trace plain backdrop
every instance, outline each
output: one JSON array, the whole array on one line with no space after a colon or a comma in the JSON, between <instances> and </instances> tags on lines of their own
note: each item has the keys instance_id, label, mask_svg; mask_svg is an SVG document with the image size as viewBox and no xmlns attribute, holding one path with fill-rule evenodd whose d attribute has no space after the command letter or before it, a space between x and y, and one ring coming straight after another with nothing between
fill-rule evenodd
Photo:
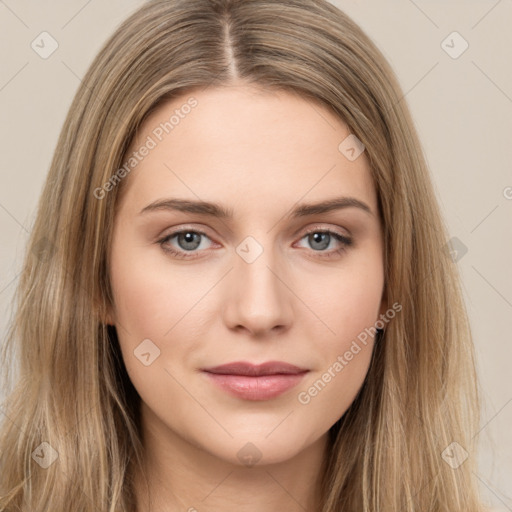
<instances>
[{"instance_id":1,"label":"plain backdrop","mask_svg":"<svg viewBox=\"0 0 512 512\"><path fill-rule=\"evenodd\" d=\"M512 510L512 337L509 323L512 317L512 124L512 2L508 0L466 0L462 1L430 0L335 0L334 4L349 14L370 36L388 59L398 76L415 121L430 168L438 199L455 243L466 253L457 261L463 281L464 294L474 333L480 384L484 400L478 477L484 498L498 510ZM101 45L123 19L143 2L134 0L56 0L52 1L0 0L0 31L2 35L0 77L1 144L0 205L0 344L12 315L11 300L17 283L26 243L33 224L36 206L65 115L82 77ZM59 45L52 54L42 57L41 37L46 38L45 51L52 50L51 44Z\"/></svg>"}]
</instances>

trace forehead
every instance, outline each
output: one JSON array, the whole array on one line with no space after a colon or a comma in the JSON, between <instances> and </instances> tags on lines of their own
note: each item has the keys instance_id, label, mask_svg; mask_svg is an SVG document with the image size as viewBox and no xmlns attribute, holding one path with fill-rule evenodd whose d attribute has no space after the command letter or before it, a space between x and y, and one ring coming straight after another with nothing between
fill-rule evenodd
<instances>
[{"instance_id":1,"label":"forehead","mask_svg":"<svg viewBox=\"0 0 512 512\"><path fill-rule=\"evenodd\" d=\"M270 200L277 200L281 203L292 204L302 199L312 201L342 194L359 197L376 210L376 196L367 159L364 152L354 160L350 160L343 151L344 143L351 134L347 125L326 107L294 92L263 89L246 85L211 88L183 94L159 106L143 123L125 159L145 146L150 147L137 162L129 176L126 200L142 207L142 203L168 195L236 204L242 209L246 205L268 205Z\"/></svg>"}]
</instances>

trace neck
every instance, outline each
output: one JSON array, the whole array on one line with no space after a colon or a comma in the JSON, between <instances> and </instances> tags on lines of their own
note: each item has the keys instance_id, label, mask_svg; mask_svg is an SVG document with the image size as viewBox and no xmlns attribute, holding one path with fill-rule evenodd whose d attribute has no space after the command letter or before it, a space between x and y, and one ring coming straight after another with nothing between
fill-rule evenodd
<instances>
[{"instance_id":1,"label":"neck","mask_svg":"<svg viewBox=\"0 0 512 512\"><path fill-rule=\"evenodd\" d=\"M291 512L318 512L321 499L321 487L328 436L324 435L288 460L272 464L247 466L224 460L179 436L153 417L151 422L143 422L144 465L134 476L137 512L211 512L221 510L225 512L276 512L284 510ZM143 407L143 418L152 413Z\"/></svg>"}]
</instances>

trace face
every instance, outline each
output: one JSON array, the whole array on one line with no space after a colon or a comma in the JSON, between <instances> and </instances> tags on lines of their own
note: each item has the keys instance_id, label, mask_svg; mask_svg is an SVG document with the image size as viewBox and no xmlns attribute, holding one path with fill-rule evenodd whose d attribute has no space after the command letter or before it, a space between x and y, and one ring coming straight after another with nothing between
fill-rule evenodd
<instances>
[{"instance_id":1,"label":"face","mask_svg":"<svg viewBox=\"0 0 512 512\"><path fill-rule=\"evenodd\" d=\"M350 142L348 127L322 106L289 92L267 92L243 84L190 93L160 107L146 120L127 157L138 158L127 177L115 223L109 268L115 304L106 321L115 324L126 369L142 400L143 425L165 444L191 446L215 457L239 465L257 459L259 464L283 462L325 438L328 429L341 417L353 401L367 374L374 338L365 335L383 312L383 244L376 196L366 155ZM249 364L220 370L214 368L234 362ZM257 367L268 361L281 364Z\"/></svg>"}]
</instances>

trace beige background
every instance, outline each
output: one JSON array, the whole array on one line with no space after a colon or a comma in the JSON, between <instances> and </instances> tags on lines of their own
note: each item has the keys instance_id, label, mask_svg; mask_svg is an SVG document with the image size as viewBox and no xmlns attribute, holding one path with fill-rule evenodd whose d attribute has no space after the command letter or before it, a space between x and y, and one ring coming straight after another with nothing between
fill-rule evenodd
<instances>
[{"instance_id":1,"label":"beige background","mask_svg":"<svg viewBox=\"0 0 512 512\"><path fill-rule=\"evenodd\" d=\"M512 171L512 51L512 2L508 0L435 1L431 0L335 0L335 4L354 18L378 45L397 72L422 140L442 209L453 237L457 237L468 249L459 262L467 304L474 331L481 387L484 400L479 478L484 498L498 510L512 510L512 391L511 380L512 345L510 321L512 317ZM63 120L80 80L100 46L120 22L142 2L134 0L56 0L52 1L0 0L0 30L2 34L0 77L0 139L2 143L0 182L0 327L2 338L11 313L10 302L17 283L21 260L32 224L38 199ZM58 49L46 59L41 58L30 45L44 30L58 42ZM464 40L469 46L465 52L453 59L464 47Z\"/></svg>"}]
</instances>

